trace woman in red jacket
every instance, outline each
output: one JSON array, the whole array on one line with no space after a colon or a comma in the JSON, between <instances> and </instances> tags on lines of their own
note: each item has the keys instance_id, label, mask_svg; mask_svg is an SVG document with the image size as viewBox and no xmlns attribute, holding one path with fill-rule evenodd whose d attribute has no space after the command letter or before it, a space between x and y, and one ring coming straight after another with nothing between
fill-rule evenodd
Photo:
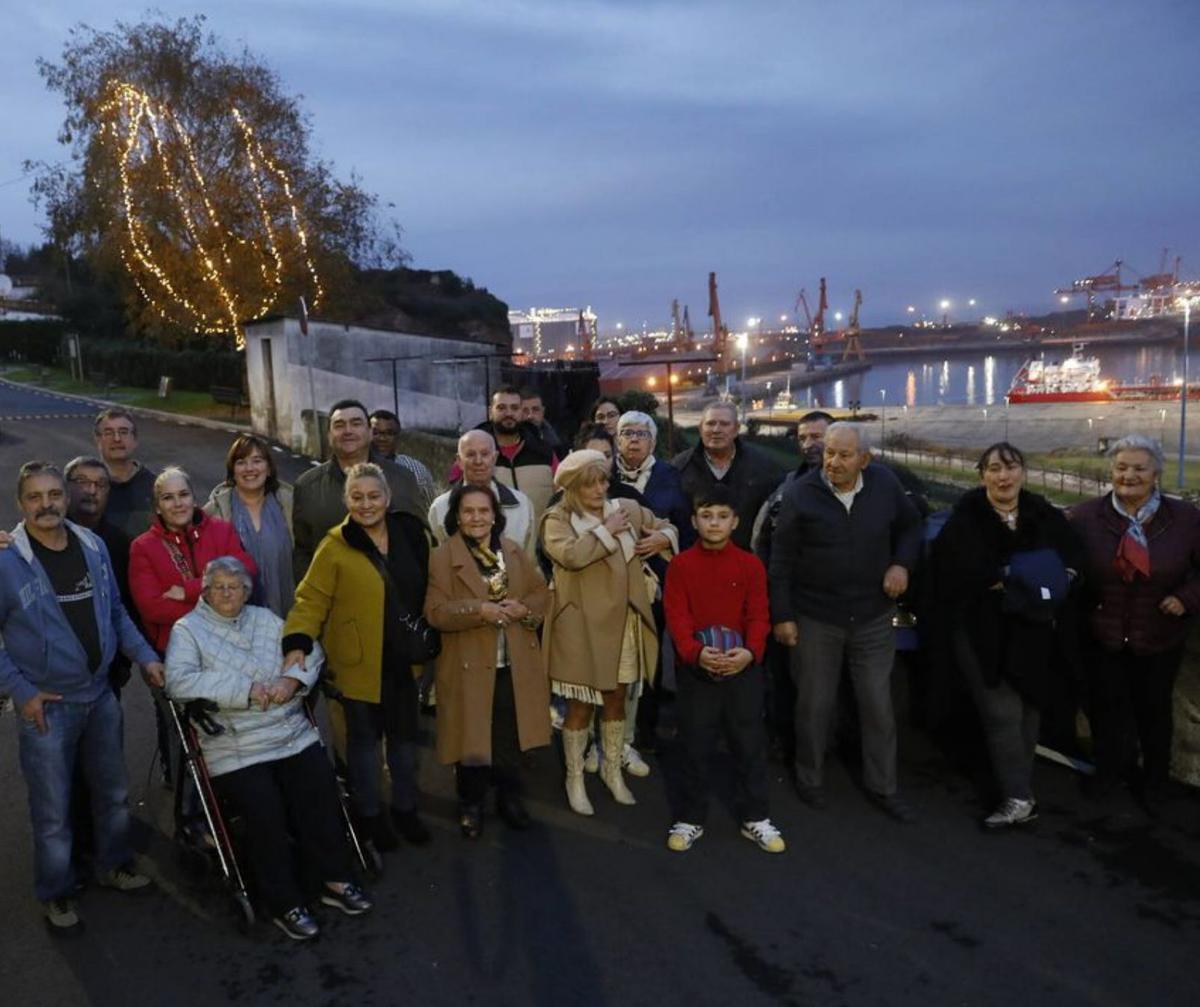
<instances>
[{"instance_id":1,"label":"woman in red jacket","mask_svg":"<svg viewBox=\"0 0 1200 1007\"><path fill-rule=\"evenodd\" d=\"M154 479L153 496L156 517L150 529L134 540L130 549L129 572L130 589L147 637L160 655L164 653L175 622L194 608L202 590L201 578L207 562L222 556L233 556L243 563L253 577L257 571L254 562L244 548L232 524L206 514L197 506L189 476L181 467L167 467Z\"/></svg>"}]
</instances>

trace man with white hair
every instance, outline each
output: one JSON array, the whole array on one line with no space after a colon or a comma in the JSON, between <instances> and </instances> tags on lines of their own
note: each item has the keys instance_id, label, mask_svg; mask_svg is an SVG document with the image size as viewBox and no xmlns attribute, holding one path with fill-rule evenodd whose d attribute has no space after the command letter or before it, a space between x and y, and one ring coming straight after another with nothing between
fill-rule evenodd
<instances>
[{"instance_id":1,"label":"man with white hair","mask_svg":"<svg viewBox=\"0 0 1200 1007\"><path fill-rule=\"evenodd\" d=\"M499 500L505 519L505 536L518 544L532 557L535 542L533 509L530 499L522 492L497 481L495 477L498 449L491 434L478 428L463 433L458 442L456 462L466 484L491 488ZM451 492L447 491L435 498L428 511L428 522L438 543L446 541L445 519Z\"/></svg>"},{"instance_id":2,"label":"man with white hair","mask_svg":"<svg viewBox=\"0 0 1200 1007\"><path fill-rule=\"evenodd\" d=\"M826 807L822 767L844 659L847 663L860 710L864 785L879 807L898 821L912 822L916 815L898 793L895 719L891 696L891 675L895 651L893 623L894 602L907 590L909 573L919 556L921 516L890 469L870 462L868 432L859 424L836 421L826 430L823 466L788 484L775 531L769 571L771 612L775 639L791 649L790 662L797 693L795 774L798 797L812 808Z\"/></svg>"},{"instance_id":3,"label":"man with white hair","mask_svg":"<svg viewBox=\"0 0 1200 1007\"><path fill-rule=\"evenodd\" d=\"M740 548L749 550L755 519L762 505L784 476L784 470L766 454L753 446L742 442L738 434L739 421L736 407L730 402L716 401L706 405L701 417L699 444L678 454L670 463L680 472L683 489L688 499L688 510L696 492L716 484L728 485L735 497L738 522L732 540Z\"/></svg>"}]
</instances>

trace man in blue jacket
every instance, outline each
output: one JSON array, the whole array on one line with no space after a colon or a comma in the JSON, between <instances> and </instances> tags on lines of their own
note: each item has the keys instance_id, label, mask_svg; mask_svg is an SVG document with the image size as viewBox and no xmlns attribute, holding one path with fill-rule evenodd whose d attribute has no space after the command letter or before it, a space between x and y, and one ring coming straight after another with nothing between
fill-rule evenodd
<instances>
[{"instance_id":1,"label":"man in blue jacket","mask_svg":"<svg viewBox=\"0 0 1200 1007\"><path fill-rule=\"evenodd\" d=\"M45 906L47 923L54 934L76 934L83 926L74 902L70 805L72 775L78 756L87 776L96 828L96 862L100 884L128 892L147 887L149 879L133 870L127 776L123 758L123 711L108 684L107 670L117 649L143 666L152 684L162 685L164 668L125 612L107 549L95 534L66 520L67 488L61 471L46 462L29 462L20 469L16 494L24 518L14 531L10 547L0 551L0 692L11 695L19 716L19 758L28 791L34 845L35 893Z\"/></svg>"}]
</instances>

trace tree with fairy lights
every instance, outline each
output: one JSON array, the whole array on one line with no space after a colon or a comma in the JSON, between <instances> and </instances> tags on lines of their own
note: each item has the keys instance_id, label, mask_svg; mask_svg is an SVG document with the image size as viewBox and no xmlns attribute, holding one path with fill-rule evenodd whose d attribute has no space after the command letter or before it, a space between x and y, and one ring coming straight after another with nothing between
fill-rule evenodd
<instances>
[{"instance_id":1,"label":"tree with fairy lights","mask_svg":"<svg viewBox=\"0 0 1200 1007\"><path fill-rule=\"evenodd\" d=\"M61 247L86 256L98 273L116 277L133 330L176 340L197 334L240 343L243 324L306 297L313 310L334 307L348 296L354 267L392 267L405 261L397 226L381 224L377 199L352 179L345 183L310 152L311 124L296 97L286 94L276 73L246 49L231 55L205 27L203 15L170 22L154 19L101 31L81 25L71 30L58 63L40 60L37 67L50 89L61 92L68 112L58 139L71 150L71 165L35 165L34 197L46 206L49 238Z\"/></svg>"}]
</instances>

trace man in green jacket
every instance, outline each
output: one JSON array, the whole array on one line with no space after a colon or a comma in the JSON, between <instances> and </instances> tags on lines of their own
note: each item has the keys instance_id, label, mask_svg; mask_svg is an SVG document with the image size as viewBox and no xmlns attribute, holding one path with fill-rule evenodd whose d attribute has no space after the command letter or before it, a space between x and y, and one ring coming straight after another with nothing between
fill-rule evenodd
<instances>
[{"instance_id":1,"label":"man in green jacket","mask_svg":"<svg viewBox=\"0 0 1200 1007\"><path fill-rule=\"evenodd\" d=\"M294 486L293 521L294 544L293 571L297 584L302 579L321 540L328 531L342 521L347 513L343 498L346 470L359 462L374 461L385 472L391 492L390 510L414 515L424 524L426 516L418 483L412 473L389 460L371 456L371 432L367 410L361 402L347 399L336 402L330 410L329 442L333 458L308 470L297 479Z\"/></svg>"}]
</instances>

